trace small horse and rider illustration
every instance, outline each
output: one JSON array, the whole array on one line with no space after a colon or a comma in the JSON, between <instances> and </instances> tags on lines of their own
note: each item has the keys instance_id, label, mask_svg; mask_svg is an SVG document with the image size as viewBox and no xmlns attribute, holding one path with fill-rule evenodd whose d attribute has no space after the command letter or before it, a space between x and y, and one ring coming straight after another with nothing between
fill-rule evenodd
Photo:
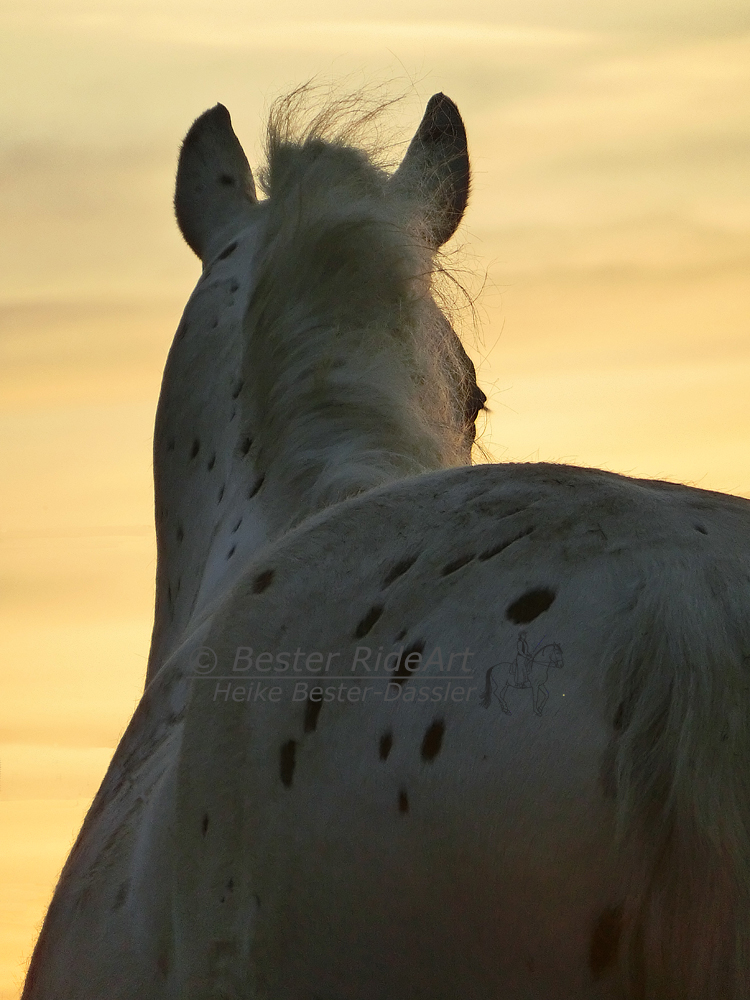
<instances>
[{"instance_id":1,"label":"small horse and rider illustration","mask_svg":"<svg viewBox=\"0 0 750 1000\"><path fill-rule=\"evenodd\" d=\"M561 646L557 643L549 643L532 652L529 648L526 630L521 630L517 640L517 652L514 660L501 662L493 665L486 672L486 685L480 704L489 709L493 692L497 698L504 713L508 715L512 714L506 700L505 696L509 687L517 689L531 689L534 713L540 716L549 697L549 692L545 686L550 668L563 668L563 656ZM507 678L499 691L499 681L492 677L493 670L500 667L508 667Z\"/></svg>"}]
</instances>

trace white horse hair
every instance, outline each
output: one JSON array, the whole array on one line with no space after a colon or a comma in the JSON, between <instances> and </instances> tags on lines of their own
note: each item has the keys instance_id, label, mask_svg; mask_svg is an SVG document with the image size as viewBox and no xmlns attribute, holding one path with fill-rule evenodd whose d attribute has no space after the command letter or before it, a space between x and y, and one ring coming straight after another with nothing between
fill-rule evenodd
<instances>
[{"instance_id":1,"label":"white horse hair","mask_svg":"<svg viewBox=\"0 0 750 1000\"><path fill-rule=\"evenodd\" d=\"M431 236L433 204L416 201L419 191L377 169L359 150L323 141L314 130L301 144L284 141L286 120L281 107L271 120L264 188L269 198L263 255L246 321L248 337L243 373L255 408L264 415L256 437L260 462L278 469L279 493L293 499L292 522L361 491L405 476L469 462L477 409L467 412L467 401L476 397L474 370L454 332L428 294L435 249Z\"/></svg>"},{"instance_id":2,"label":"white horse hair","mask_svg":"<svg viewBox=\"0 0 750 1000\"><path fill-rule=\"evenodd\" d=\"M750 1000L750 504L746 499L555 464L471 466L475 418L486 402L468 357L431 293L437 251L458 226L469 194L469 161L463 124L454 103L436 94L399 168L391 175L351 143L353 133L335 105L294 131L299 90L272 113L262 202L226 110L219 104L194 122L181 151L175 200L178 223L205 268L178 330L165 370L154 443L158 560L155 623L146 690L62 873L27 976L22 1000L490 1000Z\"/></svg>"}]
</instances>

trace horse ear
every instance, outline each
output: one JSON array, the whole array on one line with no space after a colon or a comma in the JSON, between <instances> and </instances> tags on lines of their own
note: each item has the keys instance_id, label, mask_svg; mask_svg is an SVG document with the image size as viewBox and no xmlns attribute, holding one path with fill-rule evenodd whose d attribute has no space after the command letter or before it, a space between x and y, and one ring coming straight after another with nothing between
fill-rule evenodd
<instances>
[{"instance_id":1,"label":"horse ear","mask_svg":"<svg viewBox=\"0 0 750 1000\"><path fill-rule=\"evenodd\" d=\"M393 176L392 183L402 190L411 193L422 207L425 226L431 244L436 248L446 242L458 227L467 205L470 183L470 168L465 128L457 106L441 92L430 98L423 118L401 164Z\"/></svg>"},{"instance_id":2,"label":"horse ear","mask_svg":"<svg viewBox=\"0 0 750 1000\"><path fill-rule=\"evenodd\" d=\"M246 156L232 128L230 114L223 105L218 104L198 118L191 127L182 145L178 165L174 203L178 224L187 243L204 263L248 222L257 200L253 178Z\"/></svg>"}]
</instances>

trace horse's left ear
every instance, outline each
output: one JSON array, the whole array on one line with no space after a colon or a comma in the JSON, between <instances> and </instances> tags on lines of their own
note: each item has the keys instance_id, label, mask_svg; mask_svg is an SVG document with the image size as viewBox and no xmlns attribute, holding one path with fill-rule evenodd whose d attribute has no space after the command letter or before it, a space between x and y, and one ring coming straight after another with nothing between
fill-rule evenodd
<instances>
[{"instance_id":1,"label":"horse's left ear","mask_svg":"<svg viewBox=\"0 0 750 1000\"><path fill-rule=\"evenodd\" d=\"M189 131L180 150L174 202L178 224L187 243L205 264L254 216L257 199L251 170L243 150L232 128L230 114L223 105L219 104L198 117Z\"/></svg>"},{"instance_id":2,"label":"horse's left ear","mask_svg":"<svg viewBox=\"0 0 750 1000\"><path fill-rule=\"evenodd\" d=\"M457 229L467 205L470 183L470 168L465 128L457 106L441 92L430 98L423 118L401 164L393 176L391 183L413 195L424 209L424 224L431 244L436 248L446 242Z\"/></svg>"}]
</instances>

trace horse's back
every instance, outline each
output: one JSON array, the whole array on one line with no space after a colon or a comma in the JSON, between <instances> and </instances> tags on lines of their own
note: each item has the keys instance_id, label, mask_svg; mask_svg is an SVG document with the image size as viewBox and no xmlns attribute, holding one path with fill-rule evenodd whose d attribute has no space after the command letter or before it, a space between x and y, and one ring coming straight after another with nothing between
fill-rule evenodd
<instances>
[{"instance_id":1,"label":"horse's back","mask_svg":"<svg viewBox=\"0 0 750 1000\"><path fill-rule=\"evenodd\" d=\"M400 482L330 509L265 550L158 674L145 698L151 700L115 758L124 779L109 776L59 888L86 883L90 895L77 898L78 929L49 926L47 934L75 935L99 922L84 962L89 981L102 983L97 968L112 976L111 996L158 996L292 998L452 998L460 994L522 998L607 998L623 995L622 940L654 929L638 908L647 861L619 852L616 815L628 822L620 744L656 676L653 698L685 666L669 653L715 622L717 648L740 643L748 596L750 504L737 498L559 466L486 466L437 473ZM538 714L531 689L508 689L506 714L497 698L485 699L491 666L513 660L522 629L532 655L546 646L559 647L545 681L549 695ZM632 828L662 836L659 803L648 801ZM103 988L83 989L73 970L58 997L100 997ZM130 817L127 837L106 838L103 825L114 831L117 817ZM652 631L660 622L669 640L664 656ZM658 760L655 769L676 770L680 760ZM712 686L735 684L730 668ZM138 775L149 774L149 793L138 787ZM631 666L655 650L661 660ZM42 982L27 997L51 995ZM159 879L159 907L148 895Z\"/></svg>"}]
</instances>

